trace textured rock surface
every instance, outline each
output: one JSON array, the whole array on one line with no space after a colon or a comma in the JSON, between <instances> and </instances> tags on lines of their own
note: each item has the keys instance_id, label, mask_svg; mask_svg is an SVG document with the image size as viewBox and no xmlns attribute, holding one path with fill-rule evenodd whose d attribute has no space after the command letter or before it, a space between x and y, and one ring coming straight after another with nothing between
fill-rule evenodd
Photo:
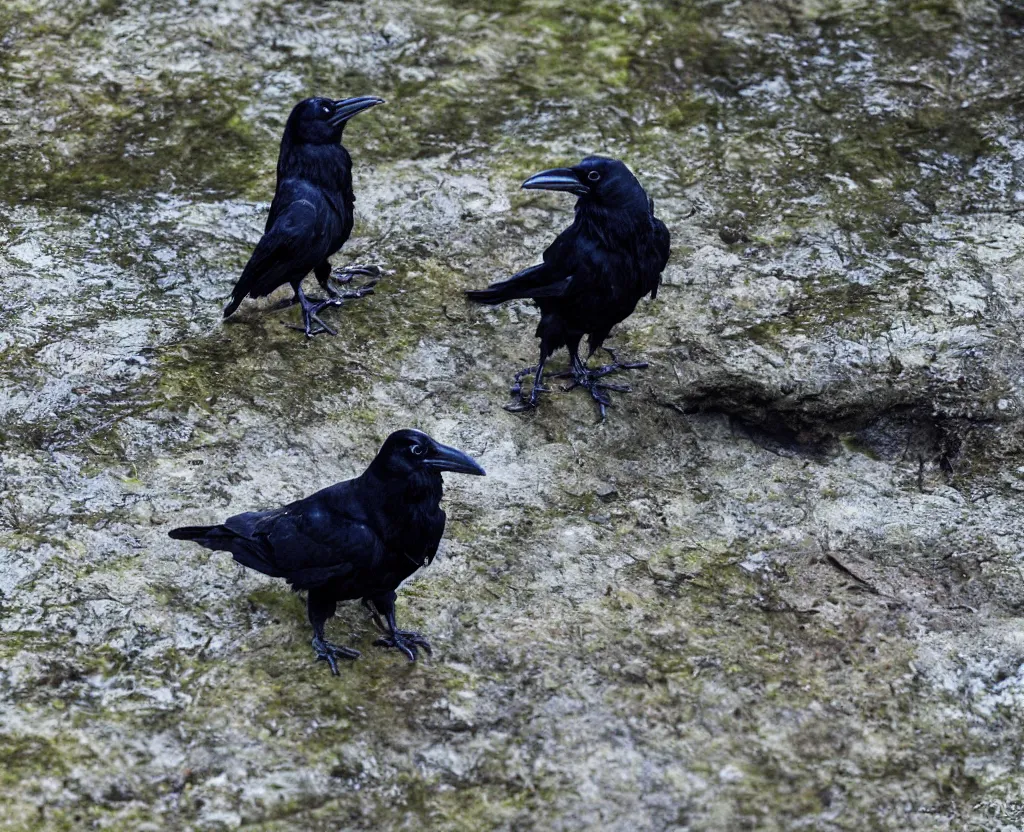
<instances>
[{"instance_id":1,"label":"textured rock surface","mask_svg":"<svg viewBox=\"0 0 1024 832\"><path fill-rule=\"evenodd\" d=\"M0 829L864 830L1017 830L1024 826L1021 735L1024 728L1024 574L1021 314L1024 306L1024 8L1018 2L594 2L582 10L550 2L365 3L327 0L8 0L0 9L0 475ZM287 500L360 471L389 430L414 424L479 456L490 477L448 482L449 533L437 561L401 591L400 619L433 636L436 657L413 666L371 647L372 628L357 607L343 609L332 635L365 651L337 680L312 662L301 598L220 556L166 539L167 528ZM570 215L568 200L516 190L525 175L597 151L623 156L640 174L675 236L665 288L613 337L624 353L652 360L600 427L584 394L550 395L539 412L516 417L501 410L512 371L534 359L533 308L468 309L458 293L528 265ZM384 95L390 103L353 122L346 142L356 159L357 233L336 263L378 261L395 270L376 295L334 313L343 334L307 343L254 303L226 327L218 312L265 219L280 128L293 101L312 92Z\"/></svg>"}]
</instances>

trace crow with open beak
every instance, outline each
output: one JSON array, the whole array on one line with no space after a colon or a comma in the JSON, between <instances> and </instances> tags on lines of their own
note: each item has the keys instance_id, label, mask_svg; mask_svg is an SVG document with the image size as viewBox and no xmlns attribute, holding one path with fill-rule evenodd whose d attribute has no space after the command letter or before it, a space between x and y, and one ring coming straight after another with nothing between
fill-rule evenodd
<instances>
[{"instance_id":1,"label":"crow with open beak","mask_svg":"<svg viewBox=\"0 0 1024 832\"><path fill-rule=\"evenodd\" d=\"M318 317L324 307L369 294L381 273L377 267L356 266L339 272L340 277L332 276L330 258L347 241L353 226L354 199L350 153L340 144L345 126L352 117L384 101L370 96L338 100L314 97L300 102L291 112L284 131L277 166L277 187L263 235L233 290L231 299L223 311L224 319L233 314L245 297L260 298L289 283L295 295L275 308L300 304L303 316L303 331L310 337L322 332L337 333ZM301 283L311 270L328 297L311 299L302 292ZM375 278L354 291L338 291L329 281L349 282L355 273Z\"/></svg>"},{"instance_id":2,"label":"crow with open beak","mask_svg":"<svg viewBox=\"0 0 1024 832\"><path fill-rule=\"evenodd\" d=\"M237 562L269 576L284 578L295 591L307 591L307 611L314 635L312 644L317 660L326 661L337 676L337 658L356 659L359 651L326 642L324 628L340 601L362 599L383 636L374 643L398 651L414 662L419 647L430 653L430 644L419 633L398 629L395 618L396 589L405 579L434 558L444 531L446 516L439 506L442 495L442 471L484 476L483 467L460 450L441 444L418 430L401 430L389 436L364 474L322 490L282 508L236 515L217 525L176 528L168 534L175 539L193 541L209 549L231 552Z\"/></svg>"},{"instance_id":3,"label":"crow with open beak","mask_svg":"<svg viewBox=\"0 0 1024 832\"><path fill-rule=\"evenodd\" d=\"M653 202L633 174L621 161L592 155L574 167L543 171L525 181L522 188L570 192L577 197L574 223L559 235L543 255L543 262L482 290L466 292L471 301L492 305L515 299L533 298L541 309L541 320L535 335L541 339L540 363L517 372L512 390L517 400L506 409L518 411L536 407L542 387L545 362L554 351L565 345L571 356L571 370L554 376L572 378L569 388L585 387L597 403L602 420L610 403L608 390L629 391L627 386L604 383L604 377L617 370L644 368L646 363L619 363L612 352L602 346L611 329L630 315L644 294L655 298L670 251L670 234L664 223L654 216ZM583 335L588 335L589 358L600 348L611 354L614 363L591 369L578 353ZM535 375L529 399L522 396L521 380L528 374Z\"/></svg>"}]
</instances>

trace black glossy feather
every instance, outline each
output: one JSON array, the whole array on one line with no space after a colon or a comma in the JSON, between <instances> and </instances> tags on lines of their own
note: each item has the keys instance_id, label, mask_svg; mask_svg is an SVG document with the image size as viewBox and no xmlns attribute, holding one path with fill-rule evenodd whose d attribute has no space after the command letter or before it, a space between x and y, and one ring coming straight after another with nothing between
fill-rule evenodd
<instances>
[{"instance_id":1,"label":"black glossy feather","mask_svg":"<svg viewBox=\"0 0 1024 832\"><path fill-rule=\"evenodd\" d=\"M436 442L418 431L400 431L390 436L365 473L277 509L242 513L215 525L181 527L168 532L173 539L190 540L209 549L230 552L238 563L270 576L285 579L295 590L308 590L310 618L318 638L322 640L323 626L340 600L364 599L372 603L378 612L393 623L395 589L415 571L433 560L444 532L446 517L439 504L442 496L442 471L482 474L483 470L463 453Z\"/></svg>"},{"instance_id":2,"label":"black glossy feather","mask_svg":"<svg viewBox=\"0 0 1024 832\"><path fill-rule=\"evenodd\" d=\"M354 200L350 154L341 144L344 122L335 123L330 113L345 103L319 98L303 100L293 109L284 131L279 152L275 194L263 234L235 287L222 315L226 318L233 314L244 299L262 297L287 284L295 289L312 270L324 281L330 273L329 258L343 246L352 232Z\"/></svg>"},{"instance_id":3,"label":"black glossy feather","mask_svg":"<svg viewBox=\"0 0 1024 832\"><path fill-rule=\"evenodd\" d=\"M619 161L590 156L572 170L586 186L588 172L597 171L603 178L589 194L581 195L576 204L574 222L544 251L543 262L485 289L466 292L469 300L490 305L524 297L536 300L543 316L535 334L541 338L542 360L563 345L575 353L583 336L588 335L591 354L599 348L613 327L631 314L644 294L655 298L670 252L670 237L667 227L653 215L653 202L630 171Z\"/></svg>"}]
</instances>

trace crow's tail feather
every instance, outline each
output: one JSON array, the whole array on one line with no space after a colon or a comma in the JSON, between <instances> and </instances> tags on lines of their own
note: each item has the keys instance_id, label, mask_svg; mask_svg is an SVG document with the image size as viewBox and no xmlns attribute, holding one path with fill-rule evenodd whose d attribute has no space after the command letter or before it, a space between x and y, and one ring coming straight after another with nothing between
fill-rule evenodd
<instances>
[{"instance_id":1,"label":"crow's tail feather","mask_svg":"<svg viewBox=\"0 0 1024 832\"><path fill-rule=\"evenodd\" d=\"M192 541L210 550L230 552L238 563L272 577L281 577L281 573L259 544L242 536L222 524L212 526L190 526L177 528L170 531L169 536L174 539Z\"/></svg>"},{"instance_id":2,"label":"crow's tail feather","mask_svg":"<svg viewBox=\"0 0 1024 832\"><path fill-rule=\"evenodd\" d=\"M193 541L209 549L233 552L239 542L246 542L242 538L224 525L213 525L211 526L194 526L180 527L170 531L169 535L172 539Z\"/></svg>"},{"instance_id":3,"label":"crow's tail feather","mask_svg":"<svg viewBox=\"0 0 1024 832\"><path fill-rule=\"evenodd\" d=\"M223 311L223 318L228 318L237 310L246 295L242 294L240 295L233 295L229 302L225 307Z\"/></svg>"},{"instance_id":4,"label":"crow's tail feather","mask_svg":"<svg viewBox=\"0 0 1024 832\"><path fill-rule=\"evenodd\" d=\"M172 539L183 540L198 540L210 534L218 526L187 526L173 529L168 533Z\"/></svg>"},{"instance_id":5,"label":"crow's tail feather","mask_svg":"<svg viewBox=\"0 0 1024 832\"><path fill-rule=\"evenodd\" d=\"M494 284L484 290L472 290L465 293L467 298L472 301L483 304L492 305L515 299L528 298L532 299L563 296L569 288L572 280L571 276L561 280L541 286L514 278L503 282Z\"/></svg>"},{"instance_id":6,"label":"crow's tail feather","mask_svg":"<svg viewBox=\"0 0 1024 832\"><path fill-rule=\"evenodd\" d=\"M493 305L509 300L512 297L507 296L501 291L497 289L484 289L478 290L466 291L465 296L471 301L482 304Z\"/></svg>"}]
</instances>

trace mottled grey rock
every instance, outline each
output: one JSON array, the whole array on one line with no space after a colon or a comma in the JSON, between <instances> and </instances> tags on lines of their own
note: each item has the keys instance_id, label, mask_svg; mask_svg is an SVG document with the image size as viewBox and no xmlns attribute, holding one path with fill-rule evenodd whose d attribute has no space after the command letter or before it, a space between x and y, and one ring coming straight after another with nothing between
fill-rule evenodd
<instances>
[{"instance_id":1,"label":"mottled grey rock","mask_svg":"<svg viewBox=\"0 0 1024 832\"><path fill-rule=\"evenodd\" d=\"M1020 139L1024 19L1010 2L851 3L442 3L221 0L113 2L21 0L0 7L0 356L0 818L10 829L116 829L901 830L1019 829L1024 579L1021 317L1024 310L1024 144ZM169 527L287 501L360 471L391 429L413 425L474 453L490 476L447 486L448 533L436 562L401 591L401 619L432 636L435 657L412 666L372 647L374 632L358 605L343 607L331 630L365 652L338 680L311 661L302 600L275 581L165 537ZM536 360L534 307L467 308L460 293L530 265L572 214L569 200L519 191L524 176L593 152L622 156L637 172L673 233L675 252L660 292L611 337L623 357L650 360L599 426L587 395L552 393L526 417L504 412L512 372ZM312 93L383 95L389 102L348 129L357 194L355 235L335 263L378 262L393 270L374 296L332 312L341 335L307 343L283 326L295 314L248 302L230 325L219 311L262 228L272 190L279 133L293 101Z\"/></svg>"}]
</instances>

